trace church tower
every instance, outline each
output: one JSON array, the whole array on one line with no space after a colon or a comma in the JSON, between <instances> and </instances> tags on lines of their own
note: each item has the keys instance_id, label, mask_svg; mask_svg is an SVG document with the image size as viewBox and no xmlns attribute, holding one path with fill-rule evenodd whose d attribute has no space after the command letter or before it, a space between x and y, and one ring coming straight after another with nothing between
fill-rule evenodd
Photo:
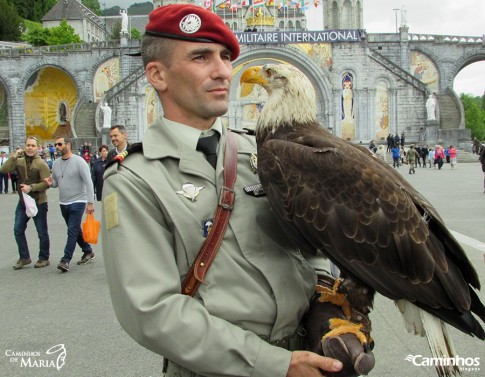
<instances>
[{"instance_id":1,"label":"church tower","mask_svg":"<svg viewBox=\"0 0 485 377\"><path fill-rule=\"evenodd\" d=\"M209 5L214 13L220 16L228 27L235 32L240 32L244 31L248 32L286 31L299 31L306 30L306 18L305 11L299 5L301 0L290 0L285 0L285 6L280 7L278 6L283 0L266 0L258 5L253 5L253 0L246 1L236 0L153 0L154 8L161 6L172 4L182 4Z\"/></svg>"},{"instance_id":2,"label":"church tower","mask_svg":"<svg viewBox=\"0 0 485 377\"><path fill-rule=\"evenodd\" d=\"M363 0L324 0L323 4L324 10L324 29L328 30L333 29L363 29Z\"/></svg>"}]
</instances>

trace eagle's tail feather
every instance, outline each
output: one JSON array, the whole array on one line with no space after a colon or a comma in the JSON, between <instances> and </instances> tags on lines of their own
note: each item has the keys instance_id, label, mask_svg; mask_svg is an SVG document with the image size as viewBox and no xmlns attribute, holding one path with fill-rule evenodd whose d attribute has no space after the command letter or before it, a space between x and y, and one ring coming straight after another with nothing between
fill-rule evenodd
<instances>
[{"instance_id":1,"label":"eagle's tail feather","mask_svg":"<svg viewBox=\"0 0 485 377\"><path fill-rule=\"evenodd\" d=\"M451 364L449 365L441 365L437 362L435 366L438 374L441 377L462 376L461 372L458 366L453 363L448 362L456 356L456 352L450 335L448 331L448 326L441 320L423 310L419 309L421 318L433 359L439 360L443 360L443 364Z\"/></svg>"}]
</instances>

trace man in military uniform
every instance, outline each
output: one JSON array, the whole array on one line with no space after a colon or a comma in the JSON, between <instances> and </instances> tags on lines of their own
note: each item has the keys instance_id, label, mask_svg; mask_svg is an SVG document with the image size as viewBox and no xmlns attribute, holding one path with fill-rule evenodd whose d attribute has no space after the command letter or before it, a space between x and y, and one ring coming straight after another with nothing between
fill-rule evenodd
<instances>
[{"instance_id":1,"label":"man in military uniform","mask_svg":"<svg viewBox=\"0 0 485 377\"><path fill-rule=\"evenodd\" d=\"M269 209L266 198L244 189L260 183L252 162L256 150L254 138L243 134L235 135L237 146L237 178L234 188L236 195L234 207L218 253L194 297L182 294L182 283L197 256L211 225L223 183L224 163L228 134L219 117L227 112L232 69L231 62L240 54L236 37L217 15L193 5L170 5L157 8L150 14L141 52L148 81L158 91L165 115L149 128L144 135L142 153L133 153L128 149L123 161L107 168L104 181L102 234L106 272L114 309L120 324L138 343L169 360L167 376L291 376L321 376L323 371L338 371L343 367L340 361L302 350L298 329L315 288L316 276L314 270L298 251L292 248ZM212 165L197 146L203 138L215 139L217 161Z\"/></svg>"}]
</instances>

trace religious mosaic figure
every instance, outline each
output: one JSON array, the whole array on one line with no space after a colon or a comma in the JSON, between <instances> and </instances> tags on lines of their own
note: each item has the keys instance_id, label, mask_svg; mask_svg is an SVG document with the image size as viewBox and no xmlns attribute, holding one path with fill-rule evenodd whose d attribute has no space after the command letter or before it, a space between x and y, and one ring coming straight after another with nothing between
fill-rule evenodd
<instances>
[{"instance_id":1,"label":"religious mosaic figure","mask_svg":"<svg viewBox=\"0 0 485 377\"><path fill-rule=\"evenodd\" d=\"M346 140L350 139L351 141L354 137L355 125L354 121L353 82L353 78L352 74L348 73L344 73L342 77L342 96L341 100L342 104L342 138Z\"/></svg>"}]
</instances>

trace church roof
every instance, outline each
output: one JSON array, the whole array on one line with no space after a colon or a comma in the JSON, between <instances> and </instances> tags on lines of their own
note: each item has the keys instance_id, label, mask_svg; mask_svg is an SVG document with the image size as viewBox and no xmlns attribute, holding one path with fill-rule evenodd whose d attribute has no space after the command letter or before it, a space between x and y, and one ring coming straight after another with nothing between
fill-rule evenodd
<instances>
[{"instance_id":1,"label":"church roof","mask_svg":"<svg viewBox=\"0 0 485 377\"><path fill-rule=\"evenodd\" d=\"M90 19L96 23L100 23L100 20L98 16L79 1L77 0L59 0L45 15L41 20L42 22L49 21L59 21L64 19L69 20L77 20Z\"/></svg>"}]
</instances>

